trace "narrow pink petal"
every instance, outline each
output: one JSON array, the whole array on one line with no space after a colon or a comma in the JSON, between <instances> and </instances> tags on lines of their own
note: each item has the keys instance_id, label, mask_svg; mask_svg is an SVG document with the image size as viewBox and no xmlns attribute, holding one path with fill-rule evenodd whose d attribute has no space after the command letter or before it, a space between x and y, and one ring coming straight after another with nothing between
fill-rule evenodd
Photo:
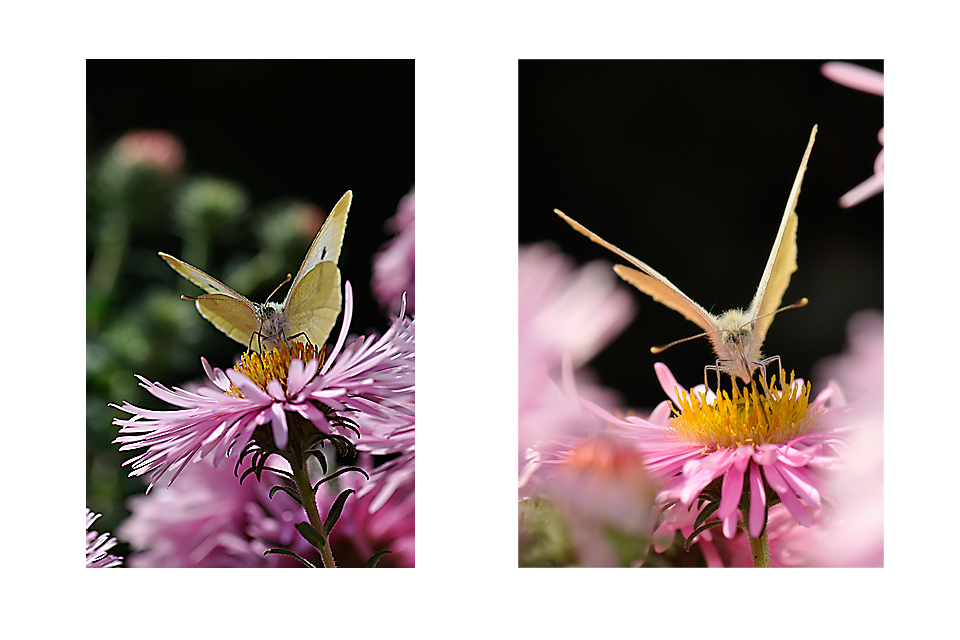
<instances>
[{"instance_id":1,"label":"narrow pink petal","mask_svg":"<svg viewBox=\"0 0 960 640\"><path fill-rule=\"evenodd\" d=\"M791 487L804 501L810 507L818 508L821 503L820 491L813 485L811 475L804 466L795 468L789 466L785 466L780 468L781 473L786 481Z\"/></svg>"},{"instance_id":2,"label":"narrow pink petal","mask_svg":"<svg viewBox=\"0 0 960 640\"><path fill-rule=\"evenodd\" d=\"M722 531L724 536L728 539L732 539L735 537L737 530L738 514L735 510L733 513L722 519Z\"/></svg>"},{"instance_id":3,"label":"narrow pink petal","mask_svg":"<svg viewBox=\"0 0 960 640\"><path fill-rule=\"evenodd\" d=\"M764 471L768 482L780 498L783 504L794 518L801 526L810 527L812 523L812 518L810 513L800 502L796 495L790 488L782 477L779 471L780 466L777 464L764 465Z\"/></svg>"},{"instance_id":4,"label":"narrow pink petal","mask_svg":"<svg viewBox=\"0 0 960 640\"><path fill-rule=\"evenodd\" d=\"M677 395L677 389L681 392L686 392L685 388L678 384L670 369L663 363L657 362L654 366L656 375L663 389L668 396L675 404L680 404Z\"/></svg>"},{"instance_id":5,"label":"narrow pink petal","mask_svg":"<svg viewBox=\"0 0 960 640\"><path fill-rule=\"evenodd\" d=\"M883 191L884 185L884 175L881 173L872 176L840 198L839 204L843 208L849 208L854 206Z\"/></svg>"},{"instance_id":6,"label":"narrow pink petal","mask_svg":"<svg viewBox=\"0 0 960 640\"><path fill-rule=\"evenodd\" d=\"M766 512L765 507L766 502L765 489L761 472L759 465L755 462L751 460L750 469L750 478L751 500L749 522L750 535L757 539L761 534L765 523L765 516Z\"/></svg>"},{"instance_id":7,"label":"narrow pink petal","mask_svg":"<svg viewBox=\"0 0 960 640\"><path fill-rule=\"evenodd\" d=\"M274 441L278 449L285 449L288 438L288 428L283 407L278 403L273 403L270 407L272 415L273 435Z\"/></svg>"},{"instance_id":8,"label":"narrow pink petal","mask_svg":"<svg viewBox=\"0 0 960 640\"><path fill-rule=\"evenodd\" d=\"M226 374L232 383L242 392L247 400L260 404L266 404L272 401L271 397L245 375L234 369L227 369Z\"/></svg>"},{"instance_id":9,"label":"narrow pink petal","mask_svg":"<svg viewBox=\"0 0 960 640\"><path fill-rule=\"evenodd\" d=\"M750 460L753 447L745 446L737 449L733 454L733 461L728 470L723 476L720 505L717 512L718 517L726 520L732 513L736 513L742 495L744 472Z\"/></svg>"},{"instance_id":10,"label":"narrow pink petal","mask_svg":"<svg viewBox=\"0 0 960 640\"><path fill-rule=\"evenodd\" d=\"M821 70L824 76L837 83L858 90L882 96L884 90L883 85L884 73L845 62L829 62L822 65Z\"/></svg>"},{"instance_id":11,"label":"narrow pink petal","mask_svg":"<svg viewBox=\"0 0 960 640\"><path fill-rule=\"evenodd\" d=\"M325 374L336 360L346 339L352 318L353 304L352 288L349 281L345 281L344 293L345 300L343 310L344 315L340 333L334 348L320 372L321 374Z\"/></svg>"}]
</instances>

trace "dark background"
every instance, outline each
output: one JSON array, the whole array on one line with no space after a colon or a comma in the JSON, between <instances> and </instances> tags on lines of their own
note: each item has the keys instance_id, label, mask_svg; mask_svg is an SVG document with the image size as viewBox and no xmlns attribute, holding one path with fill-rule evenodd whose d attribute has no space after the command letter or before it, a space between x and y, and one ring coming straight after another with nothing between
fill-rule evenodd
<instances>
[{"instance_id":1,"label":"dark background","mask_svg":"<svg viewBox=\"0 0 960 640\"><path fill-rule=\"evenodd\" d=\"M176 195L189 181L205 177L229 181L245 192L248 205L240 217L212 230L208 264L196 265L255 301L263 302L287 272L295 274L319 225L295 239L272 271L256 274L252 291L230 280L230 273L264 248L263 223L288 206L313 205L326 214L349 188L354 195L339 263L342 280L351 282L355 296L351 334L385 331L389 320L370 292L373 256L392 235L383 223L395 214L399 200L414 186L414 61L87 61L87 271L101 250L96 241L111 230L111 197L103 196L104 174L115 141L133 129L165 130L180 139L186 154L185 168L172 181L141 180L136 188L157 196L132 206L126 200L122 235L126 238L116 284L106 293L87 290L87 507L105 514L93 528L113 532L127 513L124 502L127 495L142 494L145 484L119 465L135 453L118 451L112 418L126 415L106 406L126 400L141 407L160 408L164 406L137 386L134 373L170 386L205 380L199 357L225 369L244 348L201 319L192 304L179 300L179 294L198 295L202 292L173 272L156 254L163 251L185 259L185 237L176 220ZM341 313L328 341L335 341L343 318ZM124 544L112 553L127 554ZM283 301L286 287L274 299Z\"/></svg>"},{"instance_id":2,"label":"dark background","mask_svg":"<svg viewBox=\"0 0 960 640\"><path fill-rule=\"evenodd\" d=\"M847 320L856 310L883 309L883 194L850 209L840 209L837 199L871 175L880 146L876 135L883 125L883 98L838 85L820 74L821 61L524 61L519 67L519 243L549 240L581 264L597 259L622 264L618 257L576 232L552 212L556 207L604 238L652 266L713 314L748 305L757 287L813 124L820 125L798 201L798 266L783 300L784 305L808 296L810 305L778 315L767 335L764 353L781 355L785 366L810 379L815 361L844 350ZM641 306L636 320L590 364L605 384L621 392L630 406L650 408L664 398L651 366L659 360L669 365L681 383L690 387L703 380L702 367L715 359L706 338L679 345L655 357L648 348L701 332L697 326L623 282ZM849 61L882 72L883 61ZM814 380L814 391L827 382Z\"/></svg>"}]
</instances>

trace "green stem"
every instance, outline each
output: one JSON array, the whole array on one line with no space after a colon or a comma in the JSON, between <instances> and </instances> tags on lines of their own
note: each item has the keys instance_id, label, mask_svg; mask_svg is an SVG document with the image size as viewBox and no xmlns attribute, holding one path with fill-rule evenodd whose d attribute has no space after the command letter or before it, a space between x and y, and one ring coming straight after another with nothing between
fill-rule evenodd
<instances>
[{"instance_id":1,"label":"green stem","mask_svg":"<svg viewBox=\"0 0 960 640\"><path fill-rule=\"evenodd\" d=\"M756 568L772 568L771 562L767 532L766 527L760 538L754 538L748 534L754 566Z\"/></svg>"},{"instance_id":2,"label":"green stem","mask_svg":"<svg viewBox=\"0 0 960 640\"><path fill-rule=\"evenodd\" d=\"M329 540L324 527L316 503L315 495L308 475L305 456L299 455L296 461L290 460L298 492L311 524L321 537L323 544L320 550L323 565L328 568L337 568L329 544Z\"/></svg>"}]
</instances>

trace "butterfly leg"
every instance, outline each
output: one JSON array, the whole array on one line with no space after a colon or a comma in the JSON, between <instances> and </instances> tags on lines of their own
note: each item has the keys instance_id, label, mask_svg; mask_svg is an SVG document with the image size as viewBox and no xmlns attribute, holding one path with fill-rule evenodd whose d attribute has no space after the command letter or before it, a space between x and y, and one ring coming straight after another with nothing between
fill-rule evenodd
<instances>
[{"instance_id":1,"label":"butterfly leg","mask_svg":"<svg viewBox=\"0 0 960 640\"><path fill-rule=\"evenodd\" d=\"M781 389L784 389L784 375L781 358L778 354L764 359L754 364L761 368L765 392L769 394L769 390L767 389L766 376L766 365L770 364L774 361L778 361L779 375L779 379L781 383Z\"/></svg>"},{"instance_id":2,"label":"butterfly leg","mask_svg":"<svg viewBox=\"0 0 960 640\"><path fill-rule=\"evenodd\" d=\"M716 393L719 397L721 382L721 372L730 372L730 367L723 364L724 363L733 362L728 360L723 360L717 359L714 365L708 365L704 367L704 380L706 389L709 390L709 387L707 379L707 371L710 370L716 371L717 375L717 388Z\"/></svg>"}]
</instances>

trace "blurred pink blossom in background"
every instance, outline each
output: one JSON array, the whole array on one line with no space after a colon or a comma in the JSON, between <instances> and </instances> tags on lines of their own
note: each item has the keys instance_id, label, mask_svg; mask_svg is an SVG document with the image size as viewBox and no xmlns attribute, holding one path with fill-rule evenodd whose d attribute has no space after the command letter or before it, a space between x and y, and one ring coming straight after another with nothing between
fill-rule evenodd
<instances>
[{"instance_id":1,"label":"blurred pink blossom in background","mask_svg":"<svg viewBox=\"0 0 960 640\"><path fill-rule=\"evenodd\" d=\"M399 308L402 293L406 293L406 306L408 315L415 316L415 191L412 187L410 192L400 200L396 214L385 223L387 230L396 234L394 238L386 242L378 254L374 257L372 285L373 295L390 315L394 315Z\"/></svg>"},{"instance_id":2,"label":"blurred pink blossom in background","mask_svg":"<svg viewBox=\"0 0 960 640\"><path fill-rule=\"evenodd\" d=\"M614 402L614 394L589 383L589 372L579 370L575 387L574 372L591 358L621 331L635 315L635 304L630 295L612 274L608 264L596 262L577 269L571 259L548 244L538 244L519 248L519 318L518 322L519 370L519 468L523 487L537 466L532 448L539 441L586 433L598 423L579 406L577 395Z\"/></svg>"},{"instance_id":3,"label":"blurred pink blossom in background","mask_svg":"<svg viewBox=\"0 0 960 640\"><path fill-rule=\"evenodd\" d=\"M127 165L142 164L148 164L168 173L177 173L182 169L185 158L185 152L182 144L176 137L166 131L158 130L136 130L127 133L116 142L113 152L117 160Z\"/></svg>"},{"instance_id":4,"label":"blurred pink blossom in background","mask_svg":"<svg viewBox=\"0 0 960 640\"><path fill-rule=\"evenodd\" d=\"M877 95L883 96L884 89L883 74L873 70L843 62L827 62L820 68L824 76L837 83L851 88ZM883 191L884 175L883 149L881 148L874 165L874 175L840 198L840 207L849 208ZM882 127L877 135L882 148L884 142L884 132Z\"/></svg>"}]
</instances>

